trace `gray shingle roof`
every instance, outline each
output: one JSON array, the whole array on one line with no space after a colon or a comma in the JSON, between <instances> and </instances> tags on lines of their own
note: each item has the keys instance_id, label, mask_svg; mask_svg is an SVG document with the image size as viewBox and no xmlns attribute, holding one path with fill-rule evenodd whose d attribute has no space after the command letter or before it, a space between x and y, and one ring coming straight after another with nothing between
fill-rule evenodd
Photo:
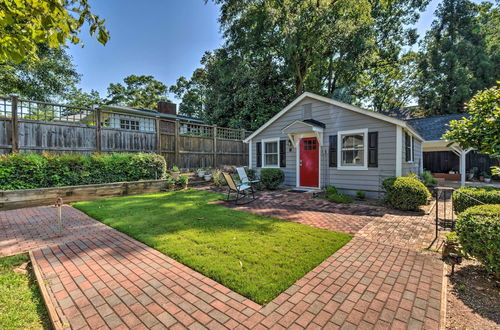
<instances>
[{"instance_id":1,"label":"gray shingle roof","mask_svg":"<svg viewBox=\"0 0 500 330\"><path fill-rule=\"evenodd\" d=\"M417 130L424 139L428 141L433 140L441 140L441 136L448 130L447 124L452 120L458 120L469 116L469 114L462 114L453 114L433 117L413 119L407 120L406 121Z\"/></svg>"}]
</instances>

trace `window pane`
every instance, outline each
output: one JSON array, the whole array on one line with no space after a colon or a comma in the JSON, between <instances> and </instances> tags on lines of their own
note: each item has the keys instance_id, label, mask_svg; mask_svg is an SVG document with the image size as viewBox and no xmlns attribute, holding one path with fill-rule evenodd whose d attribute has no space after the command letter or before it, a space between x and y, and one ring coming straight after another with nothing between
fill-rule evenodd
<instances>
[{"instance_id":1,"label":"window pane","mask_svg":"<svg viewBox=\"0 0 500 330\"><path fill-rule=\"evenodd\" d=\"M265 157L265 165L268 166L277 166L278 164L278 155L276 154L266 154Z\"/></svg>"},{"instance_id":2,"label":"window pane","mask_svg":"<svg viewBox=\"0 0 500 330\"><path fill-rule=\"evenodd\" d=\"M363 134L358 134L354 135L344 135L342 138L342 148L363 148L364 141L363 136Z\"/></svg>"},{"instance_id":3,"label":"window pane","mask_svg":"<svg viewBox=\"0 0 500 330\"><path fill-rule=\"evenodd\" d=\"M268 142L266 143L265 144L265 153L277 153L278 149L277 144L277 142Z\"/></svg>"},{"instance_id":4,"label":"window pane","mask_svg":"<svg viewBox=\"0 0 500 330\"><path fill-rule=\"evenodd\" d=\"M342 165L350 166L363 166L364 164L364 154L363 150L348 150L342 152Z\"/></svg>"}]
</instances>

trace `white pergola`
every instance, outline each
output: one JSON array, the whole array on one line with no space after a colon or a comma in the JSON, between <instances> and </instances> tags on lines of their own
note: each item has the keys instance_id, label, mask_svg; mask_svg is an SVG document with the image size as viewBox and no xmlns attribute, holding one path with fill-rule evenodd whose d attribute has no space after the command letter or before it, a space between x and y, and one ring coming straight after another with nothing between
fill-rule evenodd
<instances>
[{"instance_id":1,"label":"white pergola","mask_svg":"<svg viewBox=\"0 0 500 330\"><path fill-rule=\"evenodd\" d=\"M460 179L460 185L463 186L465 185L466 177L466 157L469 152L473 150L472 148L466 149L465 150L456 144L449 145L450 141L440 140L435 140L431 141L424 141L422 145L423 152L442 151L451 151L456 154L459 158L459 162L460 166L459 169L461 181Z\"/></svg>"}]
</instances>

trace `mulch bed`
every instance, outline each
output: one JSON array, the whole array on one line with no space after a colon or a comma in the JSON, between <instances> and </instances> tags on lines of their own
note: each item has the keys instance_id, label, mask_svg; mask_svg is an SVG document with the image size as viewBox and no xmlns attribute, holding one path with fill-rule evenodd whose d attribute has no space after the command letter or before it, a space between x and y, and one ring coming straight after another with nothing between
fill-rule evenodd
<instances>
[{"instance_id":1,"label":"mulch bed","mask_svg":"<svg viewBox=\"0 0 500 330\"><path fill-rule=\"evenodd\" d=\"M484 268L477 261L471 260L464 260L462 264L455 266L455 274L448 277L447 298L447 312L446 329L500 329L500 281L494 278L486 272ZM447 267L450 271L452 267Z\"/></svg>"}]
</instances>

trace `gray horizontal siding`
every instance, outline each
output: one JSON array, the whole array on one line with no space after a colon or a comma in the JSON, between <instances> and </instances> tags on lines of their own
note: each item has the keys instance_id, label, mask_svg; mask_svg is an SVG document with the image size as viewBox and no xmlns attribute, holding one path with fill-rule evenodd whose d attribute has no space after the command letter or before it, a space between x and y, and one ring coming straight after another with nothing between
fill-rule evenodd
<instances>
[{"instance_id":1,"label":"gray horizontal siding","mask_svg":"<svg viewBox=\"0 0 500 330\"><path fill-rule=\"evenodd\" d=\"M317 120L326 124L321 149L321 186L333 185L342 190L353 193L358 190L379 192L382 179L395 175L396 125L345 109L315 100L307 98L299 103L252 139L252 167L256 168L256 143L264 139L279 137L283 139L289 138L280 131L295 120L302 120L302 104L312 103L313 119ZM365 170L342 170L328 167L328 146L329 136L342 131L367 128L369 132L378 132L378 167ZM286 161L286 168L282 168L285 173L285 184L296 186L296 149L294 148L290 151L287 146Z\"/></svg>"}]
</instances>

